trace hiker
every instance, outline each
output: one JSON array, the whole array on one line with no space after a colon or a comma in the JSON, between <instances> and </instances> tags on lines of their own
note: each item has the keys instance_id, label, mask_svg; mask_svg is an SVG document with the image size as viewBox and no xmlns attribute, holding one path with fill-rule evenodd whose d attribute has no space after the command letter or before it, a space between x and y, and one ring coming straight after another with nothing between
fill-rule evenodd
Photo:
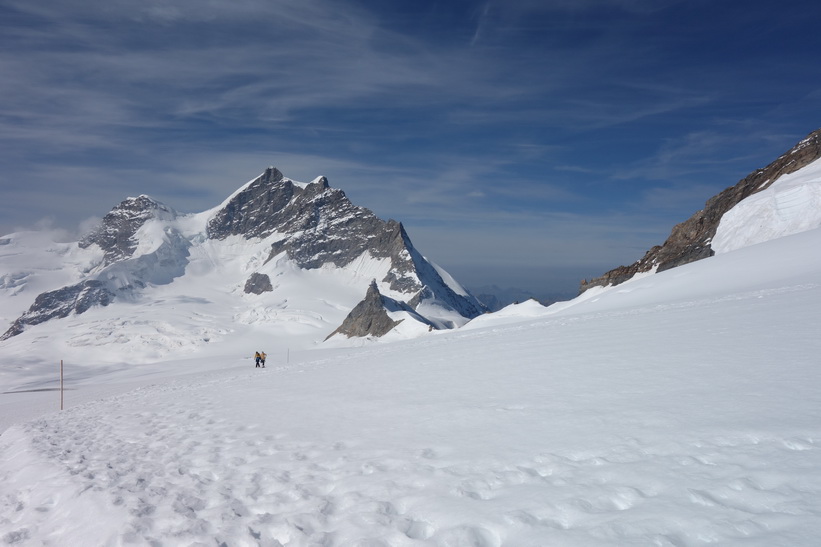
<instances>
[{"instance_id":1,"label":"hiker","mask_svg":"<svg viewBox=\"0 0 821 547\"><path fill-rule=\"evenodd\" d=\"M260 362L262 359L262 357L259 351L258 350L255 354L254 359L255 357L256 367L254 368L260 368Z\"/></svg>"},{"instance_id":2,"label":"hiker","mask_svg":"<svg viewBox=\"0 0 821 547\"><path fill-rule=\"evenodd\" d=\"M260 358L262 366L262 368L265 368L265 364L266 354L265 352L261 352L260 354Z\"/></svg>"}]
</instances>

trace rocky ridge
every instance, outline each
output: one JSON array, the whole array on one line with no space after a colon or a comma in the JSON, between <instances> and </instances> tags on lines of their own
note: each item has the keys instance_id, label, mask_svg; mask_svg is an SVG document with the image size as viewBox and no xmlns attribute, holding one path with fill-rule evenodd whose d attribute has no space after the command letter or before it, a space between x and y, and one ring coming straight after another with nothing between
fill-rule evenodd
<instances>
[{"instance_id":1,"label":"rocky ridge","mask_svg":"<svg viewBox=\"0 0 821 547\"><path fill-rule=\"evenodd\" d=\"M215 210L199 215L180 216L172 209L144 195L124 200L105 216L99 226L80 239L77 246L84 250L96 245L102 252L102 261L87 272L84 279L77 284L41 293L28 310L15 321L0 340L19 335L28 327L50 320L84 313L94 306L108 306L118 301L139 302L141 292L148 287L168 284L186 274L191 248L238 236L245 240L263 242L269 245L267 259L257 266L264 269L269 261L284 258L305 271L329 266L343 268L365 256L390 263L382 282L404 301L394 299L393 307L425 307L427 313L445 310L447 317L459 316L465 321L484 312L484 306L469 294L451 287L434 267L414 248L400 222L382 220L367 209L353 205L341 190L330 187L326 178L320 177L307 184L290 180L271 166L261 175L238 190ZM275 289L267 272L252 271L241 289L244 294L260 296ZM192 234L189 220L199 216L205 220L201 231ZM440 327L457 326L451 319L430 319ZM188 226L184 235L180 228L182 224Z\"/></svg>"},{"instance_id":2,"label":"rocky ridge","mask_svg":"<svg viewBox=\"0 0 821 547\"><path fill-rule=\"evenodd\" d=\"M642 258L628 266L620 266L594 279L581 281L580 293L596 286L618 285L628 280L638 273L648 272L654 269L659 272L712 256L714 252L710 245L723 215L741 201L749 196L766 189L781 176L795 172L821 157L821 129L810 134L787 152L764 168L749 174L735 185L724 190L707 201L704 208L685 221L675 226L664 244L652 247Z\"/></svg>"},{"instance_id":3,"label":"rocky ridge","mask_svg":"<svg viewBox=\"0 0 821 547\"><path fill-rule=\"evenodd\" d=\"M283 176L279 170L269 167L265 172L230 199L208 223L207 236L213 239L224 239L230 236L273 238L268 261L283 253L302 269L316 269L328 263L343 268L367 252L373 258L390 260L391 267L383 280L394 290L416 299L408 303L415 307L425 301L435 301L469 319L485 312L484 306L475 298L458 294L451 289L438 273L413 246L402 224L394 220L383 221L366 208L355 206L340 189L330 187L325 177L320 177L308 184L297 183Z\"/></svg>"},{"instance_id":4,"label":"rocky ridge","mask_svg":"<svg viewBox=\"0 0 821 547\"><path fill-rule=\"evenodd\" d=\"M150 219L170 220L177 217L176 212L159 202L145 195L134 198L128 198L116 206L107 214L103 218L100 224L78 242L79 248L87 248L96 243L103 251L106 265L132 256L137 246L136 233Z\"/></svg>"}]
</instances>

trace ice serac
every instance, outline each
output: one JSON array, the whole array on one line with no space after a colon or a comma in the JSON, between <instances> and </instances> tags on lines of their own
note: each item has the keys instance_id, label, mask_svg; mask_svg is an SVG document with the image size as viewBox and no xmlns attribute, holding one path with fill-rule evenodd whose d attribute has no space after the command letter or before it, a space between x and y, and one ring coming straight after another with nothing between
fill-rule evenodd
<instances>
[{"instance_id":1,"label":"ice serac","mask_svg":"<svg viewBox=\"0 0 821 547\"><path fill-rule=\"evenodd\" d=\"M592 287L599 286L617 285L631 279L634 275L655 269L659 272L712 256L714 252L710 244L724 214L746 198L768 188L782 176L800 170L821 157L821 128L809 135L784 154L764 168L754 171L733 186L727 188L707 201L704 208L685 221L675 226L663 245L653 247L639 260L628 266L620 266L594 279L581 281L580 293Z\"/></svg>"}]
</instances>

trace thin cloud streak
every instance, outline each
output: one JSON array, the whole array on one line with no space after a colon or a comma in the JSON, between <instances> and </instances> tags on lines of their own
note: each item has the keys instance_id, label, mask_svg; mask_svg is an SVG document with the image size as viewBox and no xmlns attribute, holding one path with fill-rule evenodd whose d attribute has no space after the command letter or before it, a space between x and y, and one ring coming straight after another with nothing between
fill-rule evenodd
<instances>
[{"instance_id":1,"label":"thin cloud streak","mask_svg":"<svg viewBox=\"0 0 821 547\"><path fill-rule=\"evenodd\" d=\"M270 164L301 181L325 174L354 201L425 235L444 229L449 236L429 239L435 253L489 265L497 259L481 252L483 238L511 237L504 256L524 269L527 249L510 257L520 240L552 255L549 267L570 267L584 250L632 259L638 247L659 243L670 229L711 195L780 153L819 124L810 120L821 110L821 84L813 72L795 68L812 65L820 21L812 10L800 18L753 3L740 18L730 8L702 1L589 0L437 2L366 4L324 0L159 1L45 0L38 2L6 1L0 11L0 182L4 197L0 206L0 232L46 215L67 226L104 213L126 196L145 192L183 211L206 210ZM576 241L572 251L560 243L564 237ZM442 240L461 249L447 252Z\"/></svg>"}]
</instances>

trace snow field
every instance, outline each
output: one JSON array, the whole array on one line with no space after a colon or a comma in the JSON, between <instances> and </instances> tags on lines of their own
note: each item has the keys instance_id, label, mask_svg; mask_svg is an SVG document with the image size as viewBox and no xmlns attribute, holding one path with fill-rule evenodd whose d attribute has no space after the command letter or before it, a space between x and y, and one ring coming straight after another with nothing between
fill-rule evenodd
<instances>
[{"instance_id":1,"label":"snow field","mask_svg":"<svg viewBox=\"0 0 821 547\"><path fill-rule=\"evenodd\" d=\"M224 370L178 378L70 408L9 429L0 439L0 538L8 544L96 544L361 545L514 546L558 545L812 545L821 532L821 387L817 312L821 299L818 268L793 271L786 285L769 282L755 290L694 298L692 287L676 292L681 276L659 274L652 283L665 285L669 302L550 315L395 343L303 354L289 364L272 358L264 371L242 360L223 361ZM701 267L727 268L735 252ZM637 287L619 298L646 294ZM32 484L32 473L46 477Z\"/></svg>"},{"instance_id":2,"label":"snow field","mask_svg":"<svg viewBox=\"0 0 821 547\"><path fill-rule=\"evenodd\" d=\"M439 546L443 547L653 545L812 546L821 538L821 258L821 229L814 229L819 166L813 164L745 201L726 215L714 242L718 256L613 287L590 290L575 300L544 308L528 302L475 320L459 330L388 343L352 342L363 347L316 346L363 296L354 286L383 266L364 257L348 271L325 269L305 272L266 258L264 247L236 239L197 250L189 263L184 295L172 283L151 288L138 305L156 307L155 319L106 308L40 326L37 335L4 341L0 365L0 543L11 545L92 545ZM38 280L51 276L49 252L39 254L33 271L2 277L0 296L16 305ZM55 413L55 355L69 355L67 410ZM274 291L256 299L240 292L248 274L259 269L270 275ZM16 264L14 240L0 245L0 261ZM267 369L255 369L250 357L256 349L269 353ZM317 299L311 287L320 283L332 298ZM80 253L72 269L94 261ZM197 231L203 216L186 221Z\"/></svg>"}]
</instances>

